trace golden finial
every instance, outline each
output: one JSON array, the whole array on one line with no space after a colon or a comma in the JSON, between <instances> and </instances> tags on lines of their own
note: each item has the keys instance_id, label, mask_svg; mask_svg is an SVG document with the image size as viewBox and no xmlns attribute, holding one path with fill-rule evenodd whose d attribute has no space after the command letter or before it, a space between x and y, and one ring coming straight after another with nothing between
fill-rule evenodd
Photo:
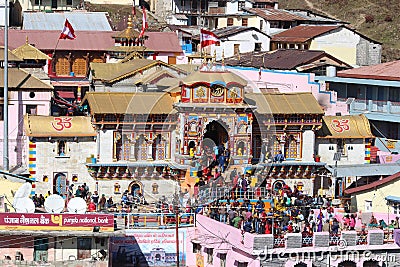
<instances>
[{"instance_id":1,"label":"golden finial","mask_svg":"<svg viewBox=\"0 0 400 267\"><path fill-rule=\"evenodd\" d=\"M29 44L28 37L27 35L26 38L26 44Z\"/></svg>"},{"instance_id":2,"label":"golden finial","mask_svg":"<svg viewBox=\"0 0 400 267\"><path fill-rule=\"evenodd\" d=\"M224 65L224 48L222 51L222 65Z\"/></svg>"},{"instance_id":3,"label":"golden finial","mask_svg":"<svg viewBox=\"0 0 400 267\"><path fill-rule=\"evenodd\" d=\"M214 51L213 62L216 62L216 48Z\"/></svg>"},{"instance_id":4,"label":"golden finial","mask_svg":"<svg viewBox=\"0 0 400 267\"><path fill-rule=\"evenodd\" d=\"M132 29L133 25L132 21L132 17L130 14L128 17L127 27L128 29Z\"/></svg>"}]
</instances>

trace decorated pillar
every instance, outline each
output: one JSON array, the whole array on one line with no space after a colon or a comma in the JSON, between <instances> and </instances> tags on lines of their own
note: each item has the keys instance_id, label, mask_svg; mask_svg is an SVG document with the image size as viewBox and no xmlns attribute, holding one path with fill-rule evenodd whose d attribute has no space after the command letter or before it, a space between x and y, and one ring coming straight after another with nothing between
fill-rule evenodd
<instances>
[{"instance_id":1,"label":"decorated pillar","mask_svg":"<svg viewBox=\"0 0 400 267\"><path fill-rule=\"evenodd\" d=\"M29 178L33 180L32 187L31 196L34 196L35 194L35 190L36 172L37 167L36 164L36 143L32 141L30 141L29 144L29 174L30 174Z\"/></svg>"}]
</instances>

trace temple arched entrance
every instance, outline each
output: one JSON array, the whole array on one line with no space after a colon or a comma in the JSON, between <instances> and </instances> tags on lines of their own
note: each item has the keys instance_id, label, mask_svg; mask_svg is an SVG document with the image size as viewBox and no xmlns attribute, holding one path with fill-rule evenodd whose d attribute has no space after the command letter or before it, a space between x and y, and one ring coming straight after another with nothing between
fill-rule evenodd
<instances>
[{"instance_id":1,"label":"temple arched entrance","mask_svg":"<svg viewBox=\"0 0 400 267\"><path fill-rule=\"evenodd\" d=\"M211 148L215 146L225 145L223 146L228 149L229 143L228 145L229 137L227 129L222 125L225 123L215 120L206 125L206 127L205 132L203 136L203 149L206 145L207 146Z\"/></svg>"},{"instance_id":2,"label":"temple arched entrance","mask_svg":"<svg viewBox=\"0 0 400 267\"><path fill-rule=\"evenodd\" d=\"M142 185L138 182L135 181L133 182L129 185L128 190L131 195L135 197L138 197L139 193L142 193Z\"/></svg>"}]
</instances>

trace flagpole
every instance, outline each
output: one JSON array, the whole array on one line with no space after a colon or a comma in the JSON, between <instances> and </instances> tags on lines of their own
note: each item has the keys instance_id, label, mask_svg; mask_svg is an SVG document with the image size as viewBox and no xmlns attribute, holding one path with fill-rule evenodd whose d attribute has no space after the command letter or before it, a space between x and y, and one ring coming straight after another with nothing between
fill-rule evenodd
<instances>
[{"instance_id":1,"label":"flagpole","mask_svg":"<svg viewBox=\"0 0 400 267\"><path fill-rule=\"evenodd\" d=\"M4 97L3 106L4 124L3 135L4 133L3 142L3 167L4 171L9 171L9 150L8 141L9 143L8 134L8 16L8 0L5 0L5 13L4 36Z\"/></svg>"}]
</instances>

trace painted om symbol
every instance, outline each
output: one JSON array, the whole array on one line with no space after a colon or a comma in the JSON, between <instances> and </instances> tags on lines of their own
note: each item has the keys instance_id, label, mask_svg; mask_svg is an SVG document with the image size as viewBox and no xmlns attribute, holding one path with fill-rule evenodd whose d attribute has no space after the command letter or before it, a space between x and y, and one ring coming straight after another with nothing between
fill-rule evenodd
<instances>
[{"instance_id":1,"label":"painted om symbol","mask_svg":"<svg viewBox=\"0 0 400 267\"><path fill-rule=\"evenodd\" d=\"M350 130L349 119L333 119L331 123L331 128L332 126L333 130L339 133L341 133L345 131L349 131Z\"/></svg>"},{"instance_id":2,"label":"painted om symbol","mask_svg":"<svg viewBox=\"0 0 400 267\"><path fill-rule=\"evenodd\" d=\"M55 117L53 122L51 122L52 127L57 131L63 131L65 129L71 128L72 126L72 122L71 122L73 118L71 117L67 118Z\"/></svg>"}]
</instances>

